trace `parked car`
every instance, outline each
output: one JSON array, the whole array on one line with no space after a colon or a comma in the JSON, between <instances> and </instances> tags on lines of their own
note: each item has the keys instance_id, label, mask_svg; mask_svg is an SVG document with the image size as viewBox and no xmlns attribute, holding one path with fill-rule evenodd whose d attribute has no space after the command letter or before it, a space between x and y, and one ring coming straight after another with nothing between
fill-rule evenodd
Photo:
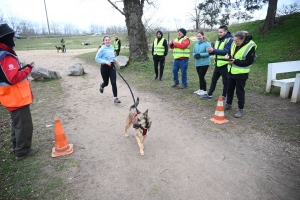
<instances>
[{"instance_id":1,"label":"parked car","mask_svg":"<svg viewBox=\"0 0 300 200\"><path fill-rule=\"evenodd\" d=\"M18 33L15 33L15 38L19 39L23 39L22 38Z\"/></svg>"},{"instance_id":2,"label":"parked car","mask_svg":"<svg viewBox=\"0 0 300 200\"><path fill-rule=\"evenodd\" d=\"M101 33L96 33L91 36L101 36Z\"/></svg>"}]
</instances>

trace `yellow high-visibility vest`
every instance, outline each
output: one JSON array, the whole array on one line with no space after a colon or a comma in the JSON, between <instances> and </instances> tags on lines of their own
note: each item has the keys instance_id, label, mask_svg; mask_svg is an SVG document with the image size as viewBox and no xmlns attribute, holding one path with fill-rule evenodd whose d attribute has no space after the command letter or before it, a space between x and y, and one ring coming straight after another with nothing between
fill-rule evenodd
<instances>
[{"instance_id":1,"label":"yellow high-visibility vest","mask_svg":"<svg viewBox=\"0 0 300 200\"><path fill-rule=\"evenodd\" d=\"M164 38L160 38L162 39L158 42L160 43L157 43L157 39L158 41L157 37L154 41L154 48L153 55L163 56L165 51L165 46L164 48L163 43L165 39Z\"/></svg>"},{"instance_id":2,"label":"yellow high-visibility vest","mask_svg":"<svg viewBox=\"0 0 300 200\"><path fill-rule=\"evenodd\" d=\"M119 49L119 44L118 46L119 40L115 40L114 43L114 49L117 50Z\"/></svg>"},{"instance_id":3,"label":"yellow high-visibility vest","mask_svg":"<svg viewBox=\"0 0 300 200\"><path fill-rule=\"evenodd\" d=\"M224 39L220 44L220 41L218 39L216 40L214 48L216 49L223 50L224 50L225 46L230 40L232 38L228 38ZM215 55L215 62L217 62L217 65L215 66L219 67L223 66L229 63L227 62L229 61L220 60L225 58L225 56L221 55Z\"/></svg>"},{"instance_id":4,"label":"yellow high-visibility vest","mask_svg":"<svg viewBox=\"0 0 300 200\"><path fill-rule=\"evenodd\" d=\"M251 41L238 50L234 57L234 59L243 60L245 60L247 55L252 48L255 47L256 50L257 46L251 39ZM234 64L229 64L228 67L228 72L231 72L231 74L242 74L249 73L250 71L251 66L249 65L250 66L241 67ZM231 50L230 50L232 58L236 48L236 44L234 43L232 43Z\"/></svg>"},{"instance_id":5,"label":"yellow high-visibility vest","mask_svg":"<svg viewBox=\"0 0 300 200\"><path fill-rule=\"evenodd\" d=\"M174 59L177 59L183 57L189 58L190 56L190 48L189 50L190 45L185 49L175 48L173 50L173 55ZM178 39L177 37L175 40L175 42L180 43L184 40L187 39L191 40L189 39L189 38L185 36L186 37L184 37L179 40ZM191 42L190 40L190 44L191 44Z\"/></svg>"}]
</instances>

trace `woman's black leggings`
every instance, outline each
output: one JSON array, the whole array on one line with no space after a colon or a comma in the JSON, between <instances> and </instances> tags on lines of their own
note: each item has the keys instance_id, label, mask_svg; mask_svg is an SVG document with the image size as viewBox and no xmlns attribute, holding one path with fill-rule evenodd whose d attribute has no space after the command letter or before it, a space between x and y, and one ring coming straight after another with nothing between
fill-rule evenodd
<instances>
[{"instance_id":1,"label":"woman's black leggings","mask_svg":"<svg viewBox=\"0 0 300 200\"><path fill-rule=\"evenodd\" d=\"M204 90L202 91L207 91L206 88L207 90L206 86L207 86L205 78L205 76L209 66L207 64L206 66L202 66L196 67L197 73L198 73L199 81L199 89Z\"/></svg>"},{"instance_id":2,"label":"woman's black leggings","mask_svg":"<svg viewBox=\"0 0 300 200\"><path fill-rule=\"evenodd\" d=\"M116 71L113 67L113 63L112 62L111 66L106 65L101 65L100 71L103 81L103 83L101 85L103 88L107 86L109 82L109 78L112 86L112 90L114 97L117 97L117 93L116 76Z\"/></svg>"}]
</instances>

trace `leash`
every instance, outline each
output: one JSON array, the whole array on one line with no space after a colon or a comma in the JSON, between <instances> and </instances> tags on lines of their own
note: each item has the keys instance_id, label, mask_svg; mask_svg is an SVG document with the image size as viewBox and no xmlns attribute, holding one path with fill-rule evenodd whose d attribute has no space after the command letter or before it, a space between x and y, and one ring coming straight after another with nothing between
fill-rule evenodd
<instances>
[{"instance_id":1,"label":"leash","mask_svg":"<svg viewBox=\"0 0 300 200\"><path fill-rule=\"evenodd\" d=\"M128 87L131 93L133 100L135 106L136 104L135 99L132 91L131 88L127 82L123 77L116 69L114 65L113 67L116 71L120 77L121 77ZM138 111L138 110L136 106L135 107L137 113Z\"/></svg>"}]
</instances>

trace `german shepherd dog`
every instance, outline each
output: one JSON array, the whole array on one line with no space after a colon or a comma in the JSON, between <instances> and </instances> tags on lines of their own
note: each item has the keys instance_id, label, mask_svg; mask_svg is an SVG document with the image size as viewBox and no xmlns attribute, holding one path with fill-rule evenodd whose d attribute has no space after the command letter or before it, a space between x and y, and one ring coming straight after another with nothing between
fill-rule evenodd
<instances>
[{"instance_id":1,"label":"german shepherd dog","mask_svg":"<svg viewBox=\"0 0 300 200\"><path fill-rule=\"evenodd\" d=\"M147 134L150 130L151 124L152 122L148 116L148 110L147 110L143 113L140 112L137 108L137 107L139 103L139 98L137 97L135 104L130 107L128 116L126 120L125 133L125 137L128 137L128 135L127 131L131 124L132 124L134 129L135 129L136 136L135 136L139 147L140 149L140 154L143 155L144 155L144 141L147 135Z\"/></svg>"},{"instance_id":2,"label":"german shepherd dog","mask_svg":"<svg viewBox=\"0 0 300 200\"><path fill-rule=\"evenodd\" d=\"M58 46L55 46L58 54L60 50L62 53L62 47Z\"/></svg>"}]
</instances>

